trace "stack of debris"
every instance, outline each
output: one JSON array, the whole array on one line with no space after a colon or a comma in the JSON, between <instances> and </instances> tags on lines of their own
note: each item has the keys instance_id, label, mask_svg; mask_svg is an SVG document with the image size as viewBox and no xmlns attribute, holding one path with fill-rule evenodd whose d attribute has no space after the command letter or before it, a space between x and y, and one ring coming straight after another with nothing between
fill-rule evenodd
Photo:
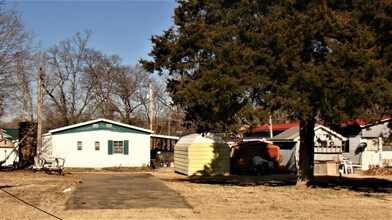
<instances>
[{"instance_id":1,"label":"stack of debris","mask_svg":"<svg viewBox=\"0 0 392 220\"><path fill-rule=\"evenodd\" d=\"M371 168L367 170L362 173L363 175L380 176L392 175L392 168L387 168L373 167L375 168Z\"/></svg>"}]
</instances>

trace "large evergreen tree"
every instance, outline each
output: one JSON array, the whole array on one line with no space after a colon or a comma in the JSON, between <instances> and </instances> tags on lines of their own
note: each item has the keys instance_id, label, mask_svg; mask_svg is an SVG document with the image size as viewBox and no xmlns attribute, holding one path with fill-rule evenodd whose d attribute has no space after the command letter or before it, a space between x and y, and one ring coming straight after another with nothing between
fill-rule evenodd
<instances>
[{"instance_id":1,"label":"large evergreen tree","mask_svg":"<svg viewBox=\"0 0 392 220\"><path fill-rule=\"evenodd\" d=\"M175 11L175 26L161 35L152 37L153 49L150 54L153 61L141 61L147 70L169 76L168 87L174 102L185 109L188 122L194 123L201 131L225 132L245 123L261 122L267 114L279 109L287 111L292 118L300 121L300 169L298 175L298 183L303 184L311 180L313 174L314 124L317 118L332 124L360 117L365 119L372 120L384 114L391 114L392 96L391 47L392 5L388 0L370 1L365 0L351 1L326 0L318 1L285 0L277 1L239 1L219 0L201 1L180 1Z\"/></svg>"}]
</instances>

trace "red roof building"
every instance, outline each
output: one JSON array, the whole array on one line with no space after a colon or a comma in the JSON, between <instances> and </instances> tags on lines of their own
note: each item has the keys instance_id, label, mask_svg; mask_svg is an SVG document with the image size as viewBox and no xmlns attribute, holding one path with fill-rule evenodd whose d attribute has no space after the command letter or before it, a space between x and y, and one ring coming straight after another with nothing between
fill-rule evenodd
<instances>
[{"instance_id":1,"label":"red roof building","mask_svg":"<svg viewBox=\"0 0 392 220\"><path fill-rule=\"evenodd\" d=\"M276 124L272 124L272 128L270 128L270 125L261 125L251 130L247 129L243 129L243 139L260 139L265 138L267 139L271 137L270 132L271 129L274 137L275 136L293 127L299 126L300 122L293 122L295 123ZM365 127L370 125L370 124L361 119L356 119L358 120L353 120L346 123L342 123L341 126L342 128L347 127L354 125L356 125L360 127ZM391 119L391 117L389 116L384 116L380 118L380 122L383 122ZM316 125L324 125L326 124L322 121L318 121L320 122L316 122Z\"/></svg>"}]
</instances>

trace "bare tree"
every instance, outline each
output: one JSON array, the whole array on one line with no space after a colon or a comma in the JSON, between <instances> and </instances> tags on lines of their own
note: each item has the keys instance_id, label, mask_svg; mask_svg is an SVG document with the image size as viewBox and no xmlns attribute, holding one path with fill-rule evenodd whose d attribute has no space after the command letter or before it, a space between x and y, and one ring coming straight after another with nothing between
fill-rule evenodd
<instances>
[{"instance_id":1,"label":"bare tree","mask_svg":"<svg viewBox=\"0 0 392 220\"><path fill-rule=\"evenodd\" d=\"M25 55L29 53L31 49L32 33L26 30L23 23L20 18L20 16L16 10L17 9L6 9L2 1L0 3L0 117L4 115L4 109L9 101L7 98L10 93L10 77L12 76L14 68L16 64L16 60L21 61L21 55Z\"/></svg>"},{"instance_id":2,"label":"bare tree","mask_svg":"<svg viewBox=\"0 0 392 220\"><path fill-rule=\"evenodd\" d=\"M83 79L83 84L87 87L89 85L93 85L92 92L94 95L93 103L94 101L94 107L90 109L90 113L97 116L102 117L109 119L115 119L114 112L116 112L117 108L113 100L113 96L115 80L116 76L121 70L120 63L121 59L117 56L108 56L98 51L90 49L88 50L86 59L87 65Z\"/></svg>"},{"instance_id":3,"label":"bare tree","mask_svg":"<svg viewBox=\"0 0 392 220\"><path fill-rule=\"evenodd\" d=\"M113 93L113 98L116 104L117 108L117 112L121 121L128 124L133 124L140 123L140 120L136 116L136 111L139 107L143 105L145 101L144 97L147 96L145 92L148 87L149 78L149 74L143 69L139 66L133 66L135 67L127 66L123 66L118 73L114 76L115 86Z\"/></svg>"},{"instance_id":4,"label":"bare tree","mask_svg":"<svg viewBox=\"0 0 392 220\"><path fill-rule=\"evenodd\" d=\"M150 74L145 71L141 66L121 66L121 59L117 56L108 56L98 51L89 50L86 60L87 64L83 79L83 84L88 85L94 85L91 92L94 94L93 107L93 117L103 117L108 119L117 120L127 124L130 124L142 127L149 127L148 121L149 117L148 105L149 101L147 96L150 83L152 83L157 96L154 100L161 103L165 98L164 86L154 82ZM160 115L162 112L161 108L165 106L158 103L153 105L155 106L154 121L164 121Z\"/></svg>"},{"instance_id":5,"label":"bare tree","mask_svg":"<svg viewBox=\"0 0 392 220\"><path fill-rule=\"evenodd\" d=\"M22 53L18 53L14 58L14 67L10 76L9 85L12 90L9 95L12 100L12 106L9 106L9 108L17 118L21 121L34 121L35 111L35 106L33 101L35 96L35 92L33 90L34 86L36 83L35 77L37 72L35 69L34 61L30 54Z\"/></svg>"},{"instance_id":6,"label":"bare tree","mask_svg":"<svg viewBox=\"0 0 392 220\"><path fill-rule=\"evenodd\" d=\"M78 33L73 37L64 41L61 41L60 44L49 49L47 54L48 58L48 69L45 70L45 80L43 86L45 92L48 97L48 101L53 107L53 112L49 115L52 119L53 126L64 126L76 123L80 121L86 112L86 110L94 97L92 93L94 84L87 85L82 83L83 72L86 68L86 52L88 51L87 44L91 32L86 31L84 35Z\"/></svg>"},{"instance_id":7,"label":"bare tree","mask_svg":"<svg viewBox=\"0 0 392 220\"><path fill-rule=\"evenodd\" d=\"M153 121L153 130L157 133L166 133L165 129L169 119L172 112L172 108L170 104L170 100L171 100L166 91L164 82L158 80L154 78L150 74L148 83L151 84L152 90L153 96L152 94L153 109L152 113ZM142 107L141 112L143 116L146 122L150 118L149 103L149 97L147 96L148 92L148 87L144 87L140 92L141 96L140 96Z\"/></svg>"},{"instance_id":8,"label":"bare tree","mask_svg":"<svg viewBox=\"0 0 392 220\"><path fill-rule=\"evenodd\" d=\"M121 59L117 56L110 56L106 55L101 52L87 47L87 43L90 33L86 31L85 36L77 33L73 38L60 42L60 44L49 49L45 56L47 61L45 68L45 78L43 86L46 97L45 113L47 120L47 127L50 128L69 125L95 117L103 117L108 119L117 120L125 123L143 127L148 127L148 122L149 114L145 107L148 106L149 101L147 98L149 83L153 83L157 101L163 100L165 96L164 86L154 82L150 75L140 66L121 66ZM154 104L155 121L160 121L162 117L158 116L164 112L165 106L158 103Z\"/></svg>"},{"instance_id":9,"label":"bare tree","mask_svg":"<svg viewBox=\"0 0 392 220\"><path fill-rule=\"evenodd\" d=\"M43 88L44 92L44 118L46 122L45 129L69 125L95 117L102 117L120 121L125 123L143 127L149 127L149 115L148 106L149 100L147 96L149 84L152 83L154 92L154 113L155 129L165 128L170 112L167 102L168 97L162 84L156 81L143 69L139 66L121 66L121 59L117 56L109 56L86 46L91 35L89 31L82 33L77 33L72 37L63 41L34 57L32 55L32 33L25 30L16 9L6 9L0 0L0 118L4 113L5 105L12 100L13 109L13 115L20 119L33 121L35 116L35 94L33 90L36 86L36 81L39 68L43 68L44 76Z\"/></svg>"}]
</instances>

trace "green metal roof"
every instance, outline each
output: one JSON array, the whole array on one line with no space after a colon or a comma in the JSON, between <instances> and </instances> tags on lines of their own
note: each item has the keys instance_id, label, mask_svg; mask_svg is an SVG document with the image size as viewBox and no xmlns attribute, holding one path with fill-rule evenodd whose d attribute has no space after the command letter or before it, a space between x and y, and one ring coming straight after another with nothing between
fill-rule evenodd
<instances>
[{"instance_id":1,"label":"green metal roof","mask_svg":"<svg viewBox=\"0 0 392 220\"><path fill-rule=\"evenodd\" d=\"M101 130L106 130L118 132L134 133L143 134L149 134L153 133L153 131L121 123L105 119L96 119L98 120L94 120L81 123L56 129L50 130L49 133L56 134L76 133L83 132Z\"/></svg>"},{"instance_id":2,"label":"green metal roof","mask_svg":"<svg viewBox=\"0 0 392 220\"><path fill-rule=\"evenodd\" d=\"M1 128L1 130L4 130L4 133L10 136L14 139L18 139L19 134L19 130L17 129L5 128Z\"/></svg>"}]
</instances>

